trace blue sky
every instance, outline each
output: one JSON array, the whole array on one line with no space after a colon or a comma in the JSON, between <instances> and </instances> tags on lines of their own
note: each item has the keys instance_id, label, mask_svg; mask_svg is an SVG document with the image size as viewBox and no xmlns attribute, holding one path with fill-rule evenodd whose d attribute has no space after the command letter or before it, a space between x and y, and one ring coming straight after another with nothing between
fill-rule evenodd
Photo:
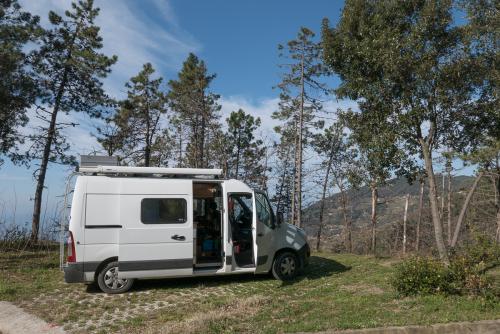
<instances>
[{"instance_id":1,"label":"blue sky","mask_svg":"<svg viewBox=\"0 0 500 334\"><path fill-rule=\"evenodd\" d=\"M175 77L188 53L193 52L206 61L209 71L218 74L212 85L213 91L221 95L222 112L225 116L231 111L241 107L264 120L265 130L270 136L273 122L270 117L277 104L277 92L271 88L279 82L279 64L277 45L294 38L302 25L318 32L323 17L327 16L334 22L338 21L343 1L316 0L311 2L282 0L272 1L178 1L158 0L142 1L96 0L96 4L101 10L97 23L101 28L101 33L104 39L104 52L109 55L116 54L119 60L105 84L107 91L113 96L119 98L125 96L124 83L141 69L143 63L150 61L160 74L167 80ZM13 220L21 224L30 220L34 187L33 170L6 163L0 170L0 219ZM56 196L64 192L64 180L72 168L50 164L46 184L44 209L50 217L61 198ZM94 121L80 115L70 115L70 119L79 121L80 127L67 132L74 153L86 153L99 148L95 140L89 133L95 124ZM48 10L53 10L61 14L70 7L70 0L20 0L24 8L41 17L42 24L47 24ZM331 101L333 109L337 101ZM29 131L33 123L24 131Z\"/></svg>"},{"instance_id":2,"label":"blue sky","mask_svg":"<svg viewBox=\"0 0 500 334\"><path fill-rule=\"evenodd\" d=\"M323 17L328 17L333 25L339 20L343 1L320 0L308 1L288 0L260 1L232 1L156 0L142 1L96 0L96 5L102 9L97 21L104 39L104 53L118 55L118 63L114 66L112 74L105 81L106 90L117 99L125 96L124 83L141 69L143 63L150 62L167 81L175 77L188 53L193 52L206 61L209 71L217 74L211 90L221 95L222 114L226 115L231 111L241 108L263 119L265 135L272 136L273 121L270 116L277 106L277 92L271 88L279 82L279 62L277 45L293 39L302 25L318 33ZM33 170L7 164L0 169L0 222L3 217L21 224L29 220L32 208L31 198L34 190ZM67 132L74 154L87 153L100 148L90 133L96 122L80 115L67 117L79 121L80 127ZM51 165L47 176L44 207L49 215L61 199L55 196L63 193L65 178L72 169L63 166ZM61 14L70 7L70 0L21 0L22 7L41 17L42 23L46 24L48 10L53 10ZM336 101L333 97L328 103L328 108L347 107L356 105L348 101ZM338 81L332 78L330 84L335 85Z\"/></svg>"}]
</instances>

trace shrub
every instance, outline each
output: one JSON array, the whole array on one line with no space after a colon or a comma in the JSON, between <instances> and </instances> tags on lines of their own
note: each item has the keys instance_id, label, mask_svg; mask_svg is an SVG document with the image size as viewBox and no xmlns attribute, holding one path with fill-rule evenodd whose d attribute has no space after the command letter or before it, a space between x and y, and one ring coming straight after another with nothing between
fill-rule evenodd
<instances>
[{"instance_id":1,"label":"shrub","mask_svg":"<svg viewBox=\"0 0 500 334\"><path fill-rule=\"evenodd\" d=\"M485 266L484 261L476 262L474 257L462 255L451 257L450 264L447 268L442 262L430 257L414 257L406 259L396 267L396 271L392 281L393 286L401 295L432 294L462 294L485 295L490 293L492 287L491 283L484 274Z\"/></svg>"},{"instance_id":2,"label":"shrub","mask_svg":"<svg viewBox=\"0 0 500 334\"><path fill-rule=\"evenodd\" d=\"M441 262L429 257L413 257L407 259L398 265L393 279L392 284L397 291L403 295L428 294L442 293L446 294L455 293L456 288L453 283L453 274Z\"/></svg>"},{"instance_id":3,"label":"shrub","mask_svg":"<svg viewBox=\"0 0 500 334\"><path fill-rule=\"evenodd\" d=\"M0 250L5 251L15 251L26 248L29 242L29 237L30 235L28 230L24 227L18 226L20 225L10 224L11 225L4 226L0 232Z\"/></svg>"}]
</instances>

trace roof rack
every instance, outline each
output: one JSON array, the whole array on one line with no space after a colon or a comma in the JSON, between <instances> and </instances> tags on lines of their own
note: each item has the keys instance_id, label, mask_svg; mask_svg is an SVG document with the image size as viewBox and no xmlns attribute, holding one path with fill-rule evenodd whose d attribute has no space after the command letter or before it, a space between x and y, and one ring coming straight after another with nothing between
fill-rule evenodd
<instances>
[{"instance_id":1,"label":"roof rack","mask_svg":"<svg viewBox=\"0 0 500 334\"><path fill-rule=\"evenodd\" d=\"M177 177L175 176L189 176L193 177L202 176L211 176L215 178L222 176L222 169L209 169L187 168L174 168L152 167L139 167L117 166L105 166L97 165L99 166L85 167L79 167L79 173L100 174L112 174L116 175L120 174L133 175L167 176Z\"/></svg>"}]
</instances>

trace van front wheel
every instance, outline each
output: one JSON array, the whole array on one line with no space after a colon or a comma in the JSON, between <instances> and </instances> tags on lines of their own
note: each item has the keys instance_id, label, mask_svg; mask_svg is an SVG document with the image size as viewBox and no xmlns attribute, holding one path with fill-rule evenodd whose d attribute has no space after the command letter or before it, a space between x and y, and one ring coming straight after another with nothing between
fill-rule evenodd
<instances>
[{"instance_id":1,"label":"van front wheel","mask_svg":"<svg viewBox=\"0 0 500 334\"><path fill-rule=\"evenodd\" d=\"M118 261L112 261L102 268L98 275L97 280L98 285L101 290L106 293L113 294L121 293L125 292L129 290L133 284L134 280L132 279L118 279Z\"/></svg>"},{"instance_id":2,"label":"van front wheel","mask_svg":"<svg viewBox=\"0 0 500 334\"><path fill-rule=\"evenodd\" d=\"M275 258L272 269L273 276L277 279L284 281L292 280L297 276L299 269L299 264L298 257L294 253L286 251L280 254Z\"/></svg>"}]
</instances>

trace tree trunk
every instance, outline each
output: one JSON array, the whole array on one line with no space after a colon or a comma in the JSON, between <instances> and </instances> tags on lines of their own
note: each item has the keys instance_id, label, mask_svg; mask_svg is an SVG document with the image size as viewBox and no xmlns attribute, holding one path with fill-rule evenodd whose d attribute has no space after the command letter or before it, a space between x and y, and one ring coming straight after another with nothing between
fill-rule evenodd
<instances>
[{"instance_id":1,"label":"tree trunk","mask_svg":"<svg viewBox=\"0 0 500 334\"><path fill-rule=\"evenodd\" d=\"M150 165L151 149L150 145L148 143L145 148L145 167L149 167Z\"/></svg>"},{"instance_id":2,"label":"tree trunk","mask_svg":"<svg viewBox=\"0 0 500 334\"><path fill-rule=\"evenodd\" d=\"M241 131L238 131L237 150L236 154L235 171L235 179L239 179L239 169L240 161L241 143Z\"/></svg>"},{"instance_id":3,"label":"tree trunk","mask_svg":"<svg viewBox=\"0 0 500 334\"><path fill-rule=\"evenodd\" d=\"M38 238L40 222L41 207L44 185L49 160L51 151L51 147L55 136L55 130L58 112L60 107L60 103L66 86L68 73L68 68L66 68L61 81L56 98L49 125L47 136L42 155L39 174L38 174L34 200L34 209L32 219L32 228L30 240L33 244L37 242Z\"/></svg>"},{"instance_id":4,"label":"tree trunk","mask_svg":"<svg viewBox=\"0 0 500 334\"><path fill-rule=\"evenodd\" d=\"M420 138L420 142L422 150L422 154L424 159L425 167L427 173L429 184L429 199L432 219L437 249L441 260L445 265L449 265L449 261L447 252L443 237L443 230L439 214L438 199L435 178L432 161L432 155L429 143L425 139ZM428 136L432 137L431 132Z\"/></svg>"},{"instance_id":5,"label":"tree trunk","mask_svg":"<svg viewBox=\"0 0 500 334\"><path fill-rule=\"evenodd\" d=\"M376 254L376 232L377 212L377 208L378 194L377 187L373 184L371 188L371 224L372 228L371 233L371 250L373 255L375 256Z\"/></svg>"},{"instance_id":6,"label":"tree trunk","mask_svg":"<svg viewBox=\"0 0 500 334\"><path fill-rule=\"evenodd\" d=\"M320 246L322 229L324 222L324 213L325 201L328 184L329 177L332 161L333 154L332 154L329 160L325 174L323 185L322 195L320 208L319 219L319 225L317 234L316 249L318 251L320 250Z\"/></svg>"},{"instance_id":7,"label":"tree trunk","mask_svg":"<svg viewBox=\"0 0 500 334\"><path fill-rule=\"evenodd\" d=\"M496 216L497 226L495 239L497 244L500 243L500 175L495 176L492 176L492 178L494 189L495 196Z\"/></svg>"},{"instance_id":8,"label":"tree trunk","mask_svg":"<svg viewBox=\"0 0 500 334\"><path fill-rule=\"evenodd\" d=\"M145 167L149 167L150 165L151 151L151 142L150 125L149 112L146 112L146 139L145 147L144 152L144 163Z\"/></svg>"},{"instance_id":9,"label":"tree trunk","mask_svg":"<svg viewBox=\"0 0 500 334\"><path fill-rule=\"evenodd\" d=\"M440 215L440 219L442 223L444 219L444 212L445 194L445 176L443 172L441 175L442 182L441 195L441 200Z\"/></svg>"},{"instance_id":10,"label":"tree trunk","mask_svg":"<svg viewBox=\"0 0 500 334\"><path fill-rule=\"evenodd\" d=\"M296 204L297 206L296 197L297 185L296 181L297 177L297 164L296 166L297 158L297 147L298 143L297 140L297 136L295 136L294 141L294 162L293 175L292 186L291 207L291 223L296 226ZM297 128L296 131L298 131Z\"/></svg>"},{"instance_id":11,"label":"tree trunk","mask_svg":"<svg viewBox=\"0 0 500 334\"><path fill-rule=\"evenodd\" d=\"M267 179L268 161L268 157L269 159L268 152L268 148L266 144L264 152L265 156L264 164L264 168L263 172L261 176L260 183L261 188L265 191L266 195L268 195L267 183Z\"/></svg>"},{"instance_id":12,"label":"tree trunk","mask_svg":"<svg viewBox=\"0 0 500 334\"><path fill-rule=\"evenodd\" d=\"M465 200L462 206L462 208L456 223L453 238L451 242L451 247L455 247L458 240L458 237L460 232L461 226L465 218L466 213L471 200L479 182L484 174L482 170L477 176L467 195Z\"/></svg>"},{"instance_id":13,"label":"tree trunk","mask_svg":"<svg viewBox=\"0 0 500 334\"><path fill-rule=\"evenodd\" d=\"M178 164L177 164L180 169L182 166L183 144L182 139L183 136L182 131L182 126L179 122L178 130L179 138L179 151L178 160Z\"/></svg>"},{"instance_id":14,"label":"tree trunk","mask_svg":"<svg viewBox=\"0 0 500 334\"><path fill-rule=\"evenodd\" d=\"M451 199L452 201L451 192L452 188L451 183L452 183L451 172L451 164L449 165L447 169L448 174L447 175L448 182L447 193L447 231L448 245L451 245L452 225L452 212L451 210L452 206Z\"/></svg>"},{"instance_id":15,"label":"tree trunk","mask_svg":"<svg viewBox=\"0 0 500 334\"><path fill-rule=\"evenodd\" d=\"M419 251L420 239L420 230L422 214L423 207L424 187L425 183L425 179L421 177L420 181L420 185L419 202L418 214L416 230L416 246L415 248L417 253Z\"/></svg>"},{"instance_id":16,"label":"tree trunk","mask_svg":"<svg viewBox=\"0 0 500 334\"><path fill-rule=\"evenodd\" d=\"M496 243L499 244L500 244L500 210L498 209L497 208L497 213L496 218L497 222L496 239Z\"/></svg>"},{"instance_id":17,"label":"tree trunk","mask_svg":"<svg viewBox=\"0 0 500 334\"><path fill-rule=\"evenodd\" d=\"M301 215L302 207L302 179L303 149L303 121L305 92L304 89L304 57L302 54L301 61L301 100L299 118L299 125L298 148L298 157L297 166L298 164L297 173L297 209L297 226L302 227Z\"/></svg>"},{"instance_id":18,"label":"tree trunk","mask_svg":"<svg viewBox=\"0 0 500 334\"><path fill-rule=\"evenodd\" d=\"M341 194L341 199L343 216L345 227L345 238L344 243L345 241L345 247L347 252L352 253L352 239L351 224L352 226L350 219L348 219L347 214L347 199L343 187L339 187Z\"/></svg>"},{"instance_id":19,"label":"tree trunk","mask_svg":"<svg viewBox=\"0 0 500 334\"><path fill-rule=\"evenodd\" d=\"M205 149L205 143L206 121L204 115L202 115L201 123L200 138L198 151L199 155L198 160L199 158L199 164L200 168L206 168L205 163L204 159L205 159L204 153Z\"/></svg>"},{"instance_id":20,"label":"tree trunk","mask_svg":"<svg viewBox=\"0 0 500 334\"><path fill-rule=\"evenodd\" d=\"M406 251L407 235L407 215L408 211L409 199L410 195L408 194L407 193L405 200L405 205L403 223L403 240L402 245L403 245L402 249L403 255L406 255Z\"/></svg>"}]
</instances>

